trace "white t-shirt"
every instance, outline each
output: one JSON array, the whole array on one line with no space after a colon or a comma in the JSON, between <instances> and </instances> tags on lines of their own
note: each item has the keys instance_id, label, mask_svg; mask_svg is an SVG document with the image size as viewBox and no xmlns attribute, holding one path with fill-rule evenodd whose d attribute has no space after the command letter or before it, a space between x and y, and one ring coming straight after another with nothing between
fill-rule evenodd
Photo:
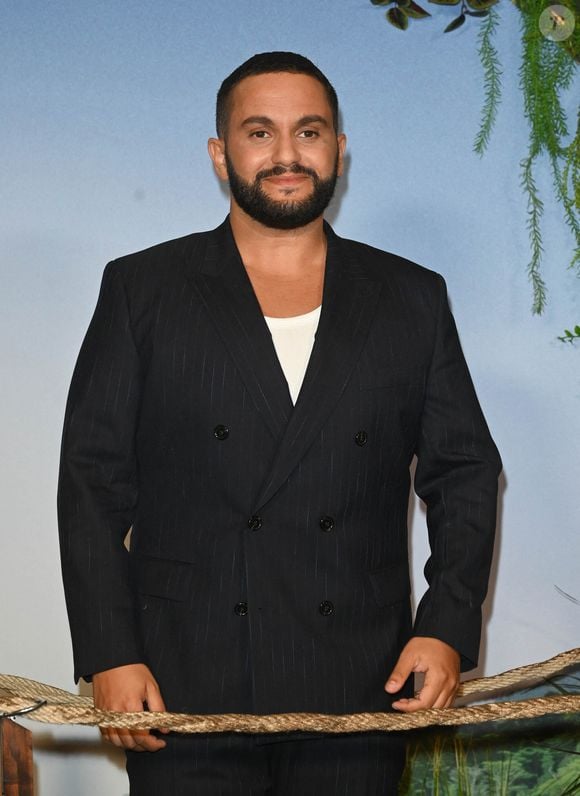
<instances>
[{"instance_id":1,"label":"white t-shirt","mask_svg":"<svg viewBox=\"0 0 580 796\"><path fill-rule=\"evenodd\" d=\"M270 330L277 355L288 384L292 400L295 404L300 391L314 343L314 339L320 316L321 306L303 315L281 318L264 317Z\"/></svg>"}]
</instances>

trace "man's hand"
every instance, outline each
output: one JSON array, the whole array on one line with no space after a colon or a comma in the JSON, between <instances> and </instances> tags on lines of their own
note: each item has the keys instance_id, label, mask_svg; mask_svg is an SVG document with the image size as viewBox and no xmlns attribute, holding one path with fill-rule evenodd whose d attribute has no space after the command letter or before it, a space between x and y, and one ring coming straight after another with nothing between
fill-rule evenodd
<instances>
[{"instance_id":1,"label":"man's hand","mask_svg":"<svg viewBox=\"0 0 580 796\"><path fill-rule=\"evenodd\" d=\"M95 707L104 710L127 712L140 712L147 708L152 711L162 711L166 710L159 688L148 667L143 664L132 664L110 669L93 675L93 694ZM131 730L119 728L100 728L104 738L116 746L135 751L156 751L166 746L166 742L156 737L146 730Z\"/></svg>"},{"instance_id":2,"label":"man's hand","mask_svg":"<svg viewBox=\"0 0 580 796\"><path fill-rule=\"evenodd\" d=\"M400 690L411 673L425 673L423 688L412 698L405 698L392 703L393 708L405 712L412 712L432 707L445 708L451 705L459 684L460 657L456 650L444 642L435 638L418 636L410 639L402 651L395 667L385 685L385 690L392 694Z\"/></svg>"}]
</instances>

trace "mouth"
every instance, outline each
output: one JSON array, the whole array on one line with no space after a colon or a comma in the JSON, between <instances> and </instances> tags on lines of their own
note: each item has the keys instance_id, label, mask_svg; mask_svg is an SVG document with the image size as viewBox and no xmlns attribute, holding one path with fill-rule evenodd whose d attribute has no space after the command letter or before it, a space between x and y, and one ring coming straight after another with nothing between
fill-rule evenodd
<instances>
[{"instance_id":1,"label":"mouth","mask_svg":"<svg viewBox=\"0 0 580 796\"><path fill-rule=\"evenodd\" d=\"M309 175L297 174L287 174L283 175L278 175L265 178L265 181L279 188L286 189L290 189L297 188L305 182L310 180Z\"/></svg>"}]
</instances>

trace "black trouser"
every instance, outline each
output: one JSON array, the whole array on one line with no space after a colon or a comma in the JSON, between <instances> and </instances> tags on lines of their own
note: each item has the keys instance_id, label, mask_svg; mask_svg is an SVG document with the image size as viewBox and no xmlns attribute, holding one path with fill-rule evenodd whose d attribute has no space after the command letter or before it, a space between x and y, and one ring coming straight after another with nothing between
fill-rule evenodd
<instances>
[{"instance_id":1,"label":"black trouser","mask_svg":"<svg viewBox=\"0 0 580 796\"><path fill-rule=\"evenodd\" d=\"M168 747L156 752L127 752L127 764L132 796L272 796L395 796L404 765L404 741L398 733L361 733L304 738L298 733L276 736L225 734L184 735L174 734L164 737Z\"/></svg>"}]
</instances>

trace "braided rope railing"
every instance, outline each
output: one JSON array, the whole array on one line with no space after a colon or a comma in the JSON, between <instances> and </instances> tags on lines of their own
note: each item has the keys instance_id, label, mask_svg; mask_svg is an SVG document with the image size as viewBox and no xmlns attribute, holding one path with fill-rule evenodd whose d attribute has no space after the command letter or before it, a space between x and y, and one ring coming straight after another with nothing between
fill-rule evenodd
<instances>
[{"instance_id":1,"label":"braided rope railing","mask_svg":"<svg viewBox=\"0 0 580 796\"><path fill-rule=\"evenodd\" d=\"M239 714L198 715L158 712L125 713L94 709L92 697L74 695L64 690L21 677L0 674L0 717L29 712L28 717L40 722L55 724L74 724L135 729L164 728L175 732L186 733L238 732L247 733L271 733L295 731L347 733L375 730L385 731L418 729L430 726L455 726L510 719L515 720L555 714L580 712L580 694L555 695L517 701L505 701L442 709L430 709L410 714L390 713L363 713L342 715L306 713L290 713L267 715ZM494 676L467 681L460 686L457 698L476 695L479 700L499 691L514 690L544 680L580 663L580 647L560 654L546 661L516 668Z\"/></svg>"}]
</instances>

